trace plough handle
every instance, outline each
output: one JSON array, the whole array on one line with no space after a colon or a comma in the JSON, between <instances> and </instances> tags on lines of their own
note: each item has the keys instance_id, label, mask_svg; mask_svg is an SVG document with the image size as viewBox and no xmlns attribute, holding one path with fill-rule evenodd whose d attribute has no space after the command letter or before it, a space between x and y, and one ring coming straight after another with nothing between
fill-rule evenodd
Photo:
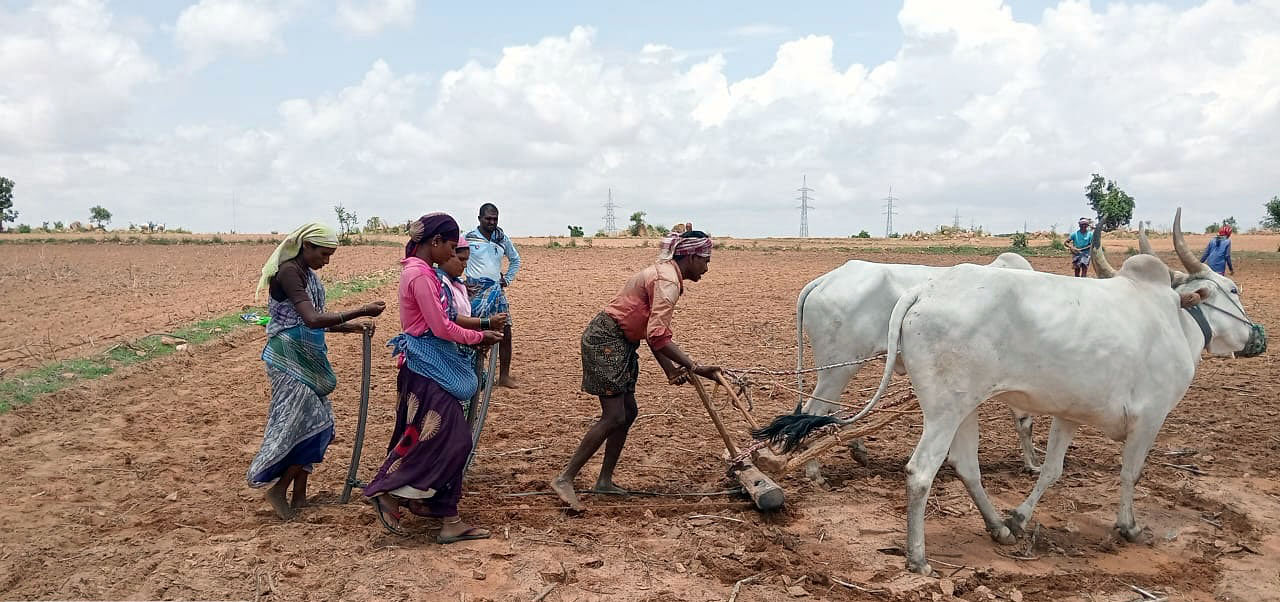
<instances>
[{"instance_id":1,"label":"plough handle","mask_svg":"<svg viewBox=\"0 0 1280 602\"><path fill-rule=\"evenodd\" d=\"M367 418L369 400L371 373L371 344L373 333L365 329L362 334L362 370L360 403L357 428L352 453L352 457L340 501L343 505L349 501L352 488L361 485L357 479Z\"/></svg>"},{"instance_id":2,"label":"plough handle","mask_svg":"<svg viewBox=\"0 0 1280 602\"><path fill-rule=\"evenodd\" d=\"M738 450L727 431L704 386L697 375L690 371L688 380L692 383L717 430L722 438L731 458L738 456Z\"/></svg>"}]
</instances>

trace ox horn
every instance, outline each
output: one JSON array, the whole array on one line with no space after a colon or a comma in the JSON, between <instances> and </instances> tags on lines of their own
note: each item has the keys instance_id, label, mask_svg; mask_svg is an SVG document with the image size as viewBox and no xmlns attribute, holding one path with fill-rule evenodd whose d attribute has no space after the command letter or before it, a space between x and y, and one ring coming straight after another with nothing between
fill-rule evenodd
<instances>
[{"instance_id":1,"label":"ox horn","mask_svg":"<svg viewBox=\"0 0 1280 602\"><path fill-rule=\"evenodd\" d=\"M1146 235L1145 225L1140 220L1138 235L1139 253L1150 255L1154 255L1154 254L1149 241Z\"/></svg>"},{"instance_id":2,"label":"ox horn","mask_svg":"<svg viewBox=\"0 0 1280 602\"><path fill-rule=\"evenodd\" d=\"M1107 259L1103 245L1101 244L1100 235L1101 229L1095 230L1095 247L1092 252L1091 259L1097 277L1103 279L1115 277L1116 271Z\"/></svg>"},{"instance_id":3,"label":"ox horn","mask_svg":"<svg viewBox=\"0 0 1280 602\"><path fill-rule=\"evenodd\" d=\"M1207 271L1207 267L1195 257L1187 247L1181 228L1181 208L1179 207L1176 212L1173 227L1173 239L1175 250L1183 265L1189 274L1196 274Z\"/></svg>"}]
</instances>

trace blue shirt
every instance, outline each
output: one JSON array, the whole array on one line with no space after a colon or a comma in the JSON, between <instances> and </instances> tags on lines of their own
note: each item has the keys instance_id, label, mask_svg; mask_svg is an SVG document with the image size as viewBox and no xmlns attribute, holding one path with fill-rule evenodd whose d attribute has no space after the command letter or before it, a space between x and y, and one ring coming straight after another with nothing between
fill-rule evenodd
<instances>
[{"instance_id":1,"label":"blue shirt","mask_svg":"<svg viewBox=\"0 0 1280 602\"><path fill-rule=\"evenodd\" d=\"M1205 263L1214 271L1218 273L1224 273L1228 267L1233 271L1230 249L1231 244L1229 238L1219 236L1211 240L1201 257L1201 261Z\"/></svg>"},{"instance_id":2,"label":"blue shirt","mask_svg":"<svg viewBox=\"0 0 1280 602\"><path fill-rule=\"evenodd\" d=\"M1074 247L1078 250L1085 250L1091 245L1093 237L1093 230L1082 234L1078 229L1077 231L1072 232L1069 237Z\"/></svg>"},{"instance_id":3,"label":"blue shirt","mask_svg":"<svg viewBox=\"0 0 1280 602\"><path fill-rule=\"evenodd\" d=\"M510 240L501 229L496 230L493 237L497 242L492 241L484 236L478 228L467 233L465 237L470 248L470 254L465 272L466 277L475 279L488 278L498 283L503 276L502 267L502 257L507 257L508 267L504 277L508 283L513 282L519 270L521 262L518 252Z\"/></svg>"}]
</instances>

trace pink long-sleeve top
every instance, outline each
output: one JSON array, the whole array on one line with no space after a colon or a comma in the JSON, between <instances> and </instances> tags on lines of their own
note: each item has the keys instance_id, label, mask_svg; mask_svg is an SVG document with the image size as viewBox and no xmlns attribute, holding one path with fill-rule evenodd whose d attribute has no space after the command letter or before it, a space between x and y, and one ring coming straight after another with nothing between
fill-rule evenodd
<instances>
[{"instance_id":1,"label":"pink long-sleeve top","mask_svg":"<svg viewBox=\"0 0 1280 602\"><path fill-rule=\"evenodd\" d=\"M409 257L401 260L403 268L399 284L400 320L403 331L414 336L420 336L428 330L440 338L457 343L472 345L480 343L484 337L481 332L461 327L448 318L448 300L442 291L439 280L433 268L419 257Z\"/></svg>"}]
</instances>

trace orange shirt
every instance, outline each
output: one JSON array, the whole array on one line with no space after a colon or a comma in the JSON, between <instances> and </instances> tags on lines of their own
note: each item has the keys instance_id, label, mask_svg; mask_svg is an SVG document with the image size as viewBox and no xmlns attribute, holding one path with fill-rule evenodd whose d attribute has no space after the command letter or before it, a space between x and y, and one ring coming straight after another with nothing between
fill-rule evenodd
<instances>
[{"instance_id":1,"label":"orange shirt","mask_svg":"<svg viewBox=\"0 0 1280 602\"><path fill-rule=\"evenodd\" d=\"M647 267L633 275L609 304L604 311L618 323L626 337L633 342L647 341L652 350L658 350L667 345L674 337L671 327L675 304L683 291L682 276L678 267L673 261L663 261Z\"/></svg>"}]
</instances>

